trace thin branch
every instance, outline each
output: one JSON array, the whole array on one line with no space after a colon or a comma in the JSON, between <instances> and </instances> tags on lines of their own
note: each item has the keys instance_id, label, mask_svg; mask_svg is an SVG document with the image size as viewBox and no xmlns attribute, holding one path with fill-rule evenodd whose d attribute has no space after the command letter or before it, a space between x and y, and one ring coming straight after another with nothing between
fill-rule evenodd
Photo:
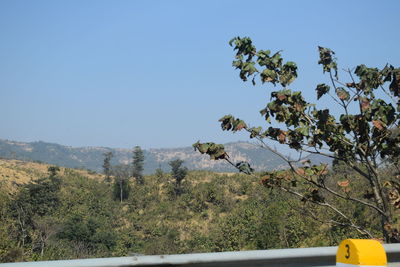
<instances>
[{"instance_id":1,"label":"thin branch","mask_svg":"<svg viewBox=\"0 0 400 267\"><path fill-rule=\"evenodd\" d=\"M340 223L333 220L329 221L338 224L338 225L347 226L357 229L367 234L371 237L373 237L369 232L362 227L357 225L353 223L351 219L335 207L330 204L326 202L319 202L308 199L306 200L317 205L327 207L343 218L349 222L348 224ZM304 195L303 195L296 191L294 191L284 187L279 187L279 189L294 195L301 198L305 198Z\"/></svg>"},{"instance_id":2,"label":"thin branch","mask_svg":"<svg viewBox=\"0 0 400 267\"><path fill-rule=\"evenodd\" d=\"M273 149L269 146L260 138L258 138L262 145L269 150L280 157L289 164L293 175L297 175L310 184L318 187L323 189L332 194L336 196L346 200L350 200L369 207L376 210L378 212L383 215L385 215L384 211L373 205L369 203L356 198L351 197L342 195L331 189L324 184L320 184L313 181L301 175L296 173L296 169L290 160L282 154ZM332 220L328 221L338 225L351 227L355 229L361 233L366 234L371 237L374 237L366 229L353 223L351 219L337 208L331 204L326 202L320 202L312 200L307 198L302 194L296 191L290 189L283 186L278 186L278 189L296 196L302 199L306 199L310 202L316 205L323 206L328 208L349 222L350 223L342 223ZM228 158L224 158L227 162L237 169L240 169ZM260 178L253 174L249 174L253 177Z\"/></svg>"},{"instance_id":3,"label":"thin branch","mask_svg":"<svg viewBox=\"0 0 400 267\"><path fill-rule=\"evenodd\" d=\"M340 102L330 93L327 94L338 104L343 107L346 105Z\"/></svg>"},{"instance_id":4,"label":"thin branch","mask_svg":"<svg viewBox=\"0 0 400 267\"><path fill-rule=\"evenodd\" d=\"M337 79L333 79L334 81L342 86L347 88L349 90L354 94L356 93L351 87L347 86L348 85L342 82ZM343 71L348 72L347 70L343 69Z\"/></svg>"},{"instance_id":5,"label":"thin branch","mask_svg":"<svg viewBox=\"0 0 400 267\"><path fill-rule=\"evenodd\" d=\"M376 210L378 212L383 215L385 215L384 211L379 208L376 206L372 204L359 199L348 196L344 196L335 191L328 187L327 187L324 183L322 188L326 190L328 192L336 196L346 200L350 200L358 203L369 207Z\"/></svg>"},{"instance_id":6,"label":"thin branch","mask_svg":"<svg viewBox=\"0 0 400 267\"><path fill-rule=\"evenodd\" d=\"M261 143L263 148L265 148L279 156L285 161L288 163L292 171L292 173L297 175L307 182L325 190L331 194L346 200L350 200L369 207L375 210L380 213L380 214L385 215L384 211L378 207L372 204L359 199L348 196L344 196L335 191L324 184L320 184L308 179L304 176L297 173L295 167L291 164L295 161L291 161L286 157L282 154L276 151L276 149L273 149L265 143L262 139L258 139ZM332 155L321 153L323 152L314 152L314 153L315 154L324 155L324 156L336 159L341 159ZM236 165L229 160L227 160L230 164L236 168L237 168ZM296 162L300 162L301 158ZM312 151L306 151L312 153L313 153ZM366 174L365 175L369 177L369 176L370 175Z\"/></svg>"},{"instance_id":7,"label":"thin branch","mask_svg":"<svg viewBox=\"0 0 400 267\"><path fill-rule=\"evenodd\" d=\"M256 138L263 146L265 148L273 153L285 161L290 164L295 161L288 159L286 156L279 152L275 149L272 148L264 142L264 141L261 137L257 136Z\"/></svg>"},{"instance_id":8,"label":"thin branch","mask_svg":"<svg viewBox=\"0 0 400 267\"><path fill-rule=\"evenodd\" d=\"M305 213L304 214L308 215L315 220L321 223L333 224L341 226L354 228L356 230L361 234L369 236L369 238L373 238L373 236L369 231L362 227L354 224L355 223L344 223L333 220L330 220L326 221L322 220L311 211L310 210L306 210L308 213L309 214Z\"/></svg>"}]
</instances>

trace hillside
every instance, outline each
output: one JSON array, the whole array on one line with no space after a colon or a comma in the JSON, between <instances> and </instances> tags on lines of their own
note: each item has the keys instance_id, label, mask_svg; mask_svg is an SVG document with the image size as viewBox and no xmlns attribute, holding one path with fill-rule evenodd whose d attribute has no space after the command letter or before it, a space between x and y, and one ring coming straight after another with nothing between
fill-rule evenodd
<instances>
[{"instance_id":1,"label":"hillside","mask_svg":"<svg viewBox=\"0 0 400 267\"><path fill-rule=\"evenodd\" d=\"M132 150L127 149L100 147L70 147L52 143L48 143L40 141L27 143L0 139L0 157L8 159L17 159L27 161L37 161L72 168L90 169L98 172L102 172L103 154L109 151L113 152L114 156L112 164L127 164L131 162ZM145 167L144 174L152 174L159 167L165 171L169 171L169 167L168 162L174 159L179 158L185 161L185 165L192 170L206 170L218 172L234 172L234 168L223 161L212 161L206 156L194 151L192 147L184 147L180 148L158 149L145 150ZM250 143L242 142L224 144L229 154L232 162L247 160L256 171L279 169L286 165L282 160L269 151L258 147Z\"/></svg>"},{"instance_id":2,"label":"hillside","mask_svg":"<svg viewBox=\"0 0 400 267\"><path fill-rule=\"evenodd\" d=\"M0 183L6 186L10 186L20 184L25 184L30 182L36 179L48 176L48 167L53 165L42 163L25 161L17 160L4 159L0 159ZM78 174L94 180L103 181L103 175L92 172L85 170L77 169L73 171ZM60 175L64 176L66 169L64 168L60 168Z\"/></svg>"},{"instance_id":3,"label":"hillside","mask_svg":"<svg viewBox=\"0 0 400 267\"><path fill-rule=\"evenodd\" d=\"M242 174L226 174L203 171L191 171L184 179L180 193L176 193L174 180L170 174L164 173L145 176L145 183L140 185L131 180L127 198L122 202L115 195L115 182L107 183L101 175L75 169L63 168L54 176L49 176L47 164L2 159L0 163L0 184L12 185L12 190L0 185L0 262L66 259L125 256L135 254L166 254L247 250L336 244L337 240L342 240L341 233L325 235L328 225L320 226L310 219L292 210L302 208L291 197L261 186L257 177L252 177Z\"/></svg>"}]
</instances>

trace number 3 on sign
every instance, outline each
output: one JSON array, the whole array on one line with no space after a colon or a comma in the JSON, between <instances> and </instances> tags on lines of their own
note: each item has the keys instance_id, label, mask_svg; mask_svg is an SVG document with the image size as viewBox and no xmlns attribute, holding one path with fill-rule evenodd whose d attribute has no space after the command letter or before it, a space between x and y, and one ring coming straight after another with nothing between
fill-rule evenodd
<instances>
[{"instance_id":1,"label":"number 3 on sign","mask_svg":"<svg viewBox=\"0 0 400 267\"><path fill-rule=\"evenodd\" d=\"M346 239L339 245L336 257L336 266L339 267L366 266L371 266L376 267L387 266L386 254L382 245L378 241L369 239Z\"/></svg>"},{"instance_id":2,"label":"number 3 on sign","mask_svg":"<svg viewBox=\"0 0 400 267\"><path fill-rule=\"evenodd\" d=\"M346 253L345 258L348 259L350 258L350 245L348 244L345 245L346 251Z\"/></svg>"}]
</instances>

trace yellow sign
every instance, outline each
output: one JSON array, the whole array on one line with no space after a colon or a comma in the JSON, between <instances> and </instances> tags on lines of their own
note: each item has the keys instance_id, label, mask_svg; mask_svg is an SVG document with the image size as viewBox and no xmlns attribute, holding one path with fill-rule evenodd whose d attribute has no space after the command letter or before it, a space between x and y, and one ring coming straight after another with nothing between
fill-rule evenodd
<instances>
[{"instance_id":1,"label":"yellow sign","mask_svg":"<svg viewBox=\"0 0 400 267\"><path fill-rule=\"evenodd\" d=\"M336 266L387 266L387 260L385 251L381 243L375 240L369 239L346 239L340 243L336 256Z\"/></svg>"}]
</instances>

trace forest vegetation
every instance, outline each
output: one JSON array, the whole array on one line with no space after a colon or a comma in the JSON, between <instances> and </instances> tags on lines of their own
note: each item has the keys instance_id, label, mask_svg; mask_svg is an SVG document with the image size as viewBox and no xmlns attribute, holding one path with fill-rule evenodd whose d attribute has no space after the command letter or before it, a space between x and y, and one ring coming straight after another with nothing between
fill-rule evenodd
<instances>
[{"instance_id":1,"label":"forest vegetation","mask_svg":"<svg viewBox=\"0 0 400 267\"><path fill-rule=\"evenodd\" d=\"M258 178L238 173L216 173L204 171L186 171L179 160L171 164L176 169L169 174L159 169L154 175L143 175L143 182L138 182L132 177L127 177L126 181L129 186L127 198L115 198L116 175L111 174L111 181L103 174L54 166L45 164L3 159L0 163L1 184L0 195L0 261L5 262L68 259L136 255L207 252L337 245L343 238L363 236L353 228L343 228L333 224L317 222L312 215L317 215L321 220L328 219L325 210L320 208L315 209L313 214L307 214L303 212L310 203L298 201L294 196L283 195L278 191L263 186ZM378 237L380 232L380 224L373 211L354 204L349 205L343 201L334 199L336 204L352 214L355 220L368 223ZM339 166L327 179L331 186L339 190L344 189L336 181L344 175L354 175L354 180L347 190L363 186L364 181L360 176L344 166Z\"/></svg>"}]
</instances>

